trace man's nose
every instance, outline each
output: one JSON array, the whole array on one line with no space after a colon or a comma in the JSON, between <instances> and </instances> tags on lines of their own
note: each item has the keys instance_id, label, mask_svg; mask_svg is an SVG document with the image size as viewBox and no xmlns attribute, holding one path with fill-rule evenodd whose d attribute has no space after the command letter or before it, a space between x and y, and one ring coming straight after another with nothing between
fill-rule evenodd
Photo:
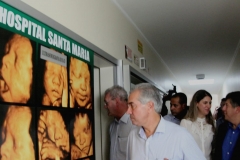
<instances>
[{"instance_id":1,"label":"man's nose","mask_svg":"<svg viewBox=\"0 0 240 160\"><path fill-rule=\"evenodd\" d=\"M128 107L127 114L132 114L132 108L130 107Z\"/></svg>"},{"instance_id":2,"label":"man's nose","mask_svg":"<svg viewBox=\"0 0 240 160\"><path fill-rule=\"evenodd\" d=\"M226 109L226 105L224 104L222 108L222 111L225 111Z\"/></svg>"}]
</instances>

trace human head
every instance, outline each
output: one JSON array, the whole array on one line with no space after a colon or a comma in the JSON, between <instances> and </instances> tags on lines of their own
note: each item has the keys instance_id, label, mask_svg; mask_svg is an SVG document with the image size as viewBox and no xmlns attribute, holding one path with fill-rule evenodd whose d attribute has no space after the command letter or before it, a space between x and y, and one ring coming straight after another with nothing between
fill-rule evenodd
<instances>
[{"instance_id":1,"label":"human head","mask_svg":"<svg viewBox=\"0 0 240 160\"><path fill-rule=\"evenodd\" d=\"M75 58L71 58L70 67L70 82L71 92L73 93L72 97L74 100L75 104L79 105L77 106L80 107L91 108L91 94L90 73L89 69L88 64L82 61ZM72 107L74 106L69 106Z\"/></svg>"},{"instance_id":2,"label":"human head","mask_svg":"<svg viewBox=\"0 0 240 160\"><path fill-rule=\"evenodd\" d=\"M62 116L60 113L60 112L52 110L45 110L42 112L45 112L44 117L45 115L45 121L47 129L47 135L50 140L56 144L56 146L62 150L67 151L69 151L69 135L67 131L67 128L64 121Z\"/></svg>"},{"instance_id":3,"label":"human head","mask_svg":"<svg viewBox=\"0 0 240 160\"><path fill-rule=\"evenodd\" d=\"M193 97L190 104L189 110L186 116L186 118L188 118L193 121L195 121L199 115L200 113L199 109L202 108L201 106L204 105L201 103L203 102L207 104L203 104L206 105L204 110L205 110L206 114L207 112L206 118L207 122L211 123L212 125L213 118L211 112L210 113L211 103L212 97L210 93L205 90L198 90L193 96ZM205 101L207 102L203 101L206 99L205 98L209 98ZM198 107L199 104L199 108Z\"/></svg>"},{"instance_id":4,"label":"human head","mask_svg":"<svg viewBox=\"0 0 240 160\"><path fill-rule=\"evenodd\" d=\"M217 112L215 116L215 118L216 120L220 118L220 117L224 117L224 113L223 113L222 109L225 104L226 100L226 98L222 98L220 103L220 107L218 109L217 107Z\"/></svg>"},{"instance_id":5,"label":"human head","mask_svg":"<svg viewBox=\"0 0 240 160\"><path fill-rule=\"evenodd\" d=\"M233 123L237 120L235 119L240 119L239 116L240 118L240 91L234 91L236 92L231 92L227 94L226 99L225 105L224 105L222 109L224 113L225 119L232 123Z\"/></svg>"},{"instance_id":6,"label":"human head","mask_svg":"<svg viewBox=\"0 0 240 160\"><path fill-rule=\"evenodd\" d=\"M160 97L161 97L158 89L154 86L148 83L141 83L137 85L136 85L132 91L131 90L130 94L135 91L136 91L136 90L140 92L138 99L142 104L146 104L148 101L152 101L154 104L154 108L156 112L159 112L161 109L161 102Z\"/></svg>"},{"instance_id":7,"label":"human head","mask_svg":"<svg viewBox=\"0 0 240 160\"><path fill-rule=\"evenodd\" d=\"M4 101L11 102L15 102L26 103L30 98L31 93L32 77L32 71L33 67L32 60L32 55L33 51L31 43L29 39L20 35L16 34L14 34L5 45L4 55L2 59L1 73L0 82L0 96L3 100Z\"/></svg>"},{"instance_id":8,"label":"human head","mask_svg":"<svg viewBox=\"0 0 240 160\"><path fill-rule=\"evenodd\" d=\"M157 113L161 110L160 99L160 94L156 87L148 83L142 83L135 86L135 87L130 93L128 101L128 109L127 113L129 113L133 124L139 126L143 126L146 122L147 119L155 114L159 114Z\"/></svg>"},{"instance_id":9,"label":"human head","mask_svg":"<svg viewBox=\"0 0 240 160\"><path fill-rule=\"evenodd\" d=\"M91 154L93 154L89 152L93 149L90 147L94 147L92 145L92 125L90 120L87 114L85 113L79 113L75 115L75 120L73 126L73 132L74 142L77 147L83 152L87 155Z\"/></svg>"},{"instance_id":10,"label":"human head","mask_svg":"<svg viewBox=\"0 0 240 160\"><path fill-rule=\"evenodd\" d=\"M15 106L10 106L6 115L3 125L2 130L2 134L1 132L3 142L2 142L0 155L1 159L2 160L24 159L30 160L31 159L35 159L34 152L34 147L33 142L29 133L30 131L30 127L32 116L31 112L29 107Z\"/></svg>"},{"instance_id":11,"label":"human head","mask_svg":"<svg viewBox=\"0 0 240 160\"><path fill-rule=\"evenodd\" d=\"M105 109L107 109L109 117L110 116L112 116L118 118L122 117L122 116L127 110L127 103L128 95L125 89L122 87L118 85L115 85L110 88L107 89L104 94L104 105ZM116 108L118 107L115 105L119 105L120 108Z\"/></svg>"},{"instance_id":12,"label":"human head","mask_svg":"<svg viewBox=\"0 0 240 160\"><path fill-rule=\"evenodd\" d=\"M172 115L176 116L177 115L181 113L186 107L187 103L187 96L183 93L180 92L175 94L171 97L170 104L170 108Z\"/></svg>"},{"instance_id":13,"label":"human head","mask_svg":"<svg viewBox=\"0 0 240 160\"><path fill-rule=\"evenodd\" d=\"M221 108L225 105L226 99L227 98L223 98L221 99L220 108Z\"/></svg>"},{"instance_id":14,"label":"human head","mask_svg":"<svg viewBox=\"0 0 240 160\"><path fill-rule=\"evenodd\" d=\"M45 61L45 66L43 80L43 84L45 92L44 95L42 102L42 104L46 105L57 106L61 106L62 100L63 89L64 81L64 77L67 77L66 75L64 76L63 68L64 67L56 63L54 63L50 61Z\"/></svg>"}]
</instances>

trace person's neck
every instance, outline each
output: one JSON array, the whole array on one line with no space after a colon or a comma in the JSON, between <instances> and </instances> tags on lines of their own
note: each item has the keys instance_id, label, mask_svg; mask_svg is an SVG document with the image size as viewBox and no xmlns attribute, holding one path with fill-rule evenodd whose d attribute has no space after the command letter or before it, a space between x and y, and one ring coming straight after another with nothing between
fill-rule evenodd
<instances>
[{"instance_id":1,"label":"person's neck","mask_svg":"<svg viewBox=\"0 0 240 160\"><path fill-rule=\"evenodd\" d=\"M114 117L114 118L118 120L118 122L127 111L128 108L126 104L121 104L121 106L116 108L118 108L117 113L119 114Z\"/></svg>"},{"instance_id":2,"label":"person's neck","mask_svg":"<svg viewBox=\"0 0 240 160\"><path fill-rule=\"evenodd\" d=\"M184 109L180 112L180 113L175 116L175 118L179 119L181 121L185 116L188 110L186 108Z\"/></svg>"},{"instance_id":3,"label":"person's neck","mask_svg":"<svg viewBox=\"0 0 240 160\"><path fill-rule=\"evenodd\" d=\"M116 118L118 122L119 121L125 113L125 112L120 111L119 110L118 115L114 116L115 120Z\"/></svg>"},{"instance_id":4,"label":"person's neck","mask_svg":"<svg viewBox=\"0 0 240 160\"><path fill-rule=\"evenodd\" d=\"M240 123L240 118L238 119L237 119L233 122L231 122L233 126L233 130L234 128L235 130Z\"/></svg>"},{"instance_id":5,"label":"person's neck","mask_svg":"<svg viewBox=\"0 0 240 160\"><path fill-rule=\"evenodd\" d=\"M161 118L160 119L160 115L155 112L154 111L153 115L149 115L149 119L148 119L143 127L144 130L147 137L149 137L153 134L154 134L159 123Z\"/></svg>"},{"instance_id":6,"label":"person's neck","mask_svg":"<svg viewBox=\"0 0 240 160\"><path fill-rule=\"evenodd\" d=\"M207 117L206 116L202 114L198 114L198 116L197 117L202 119L203 118Z\"/></svg>"}]
</instances>

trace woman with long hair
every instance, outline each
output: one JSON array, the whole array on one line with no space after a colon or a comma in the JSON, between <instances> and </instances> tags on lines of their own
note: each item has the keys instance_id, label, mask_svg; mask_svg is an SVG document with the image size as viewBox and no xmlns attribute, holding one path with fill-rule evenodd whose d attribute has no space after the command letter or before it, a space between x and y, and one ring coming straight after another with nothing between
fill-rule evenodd
<instances>
[{"instance_id":1,"label":"woman with long hair","mask_svg":"<svg viewBox=\"0 0 240 160\"><path fill-rule=\"evenodd\" d=\"M205 90L198 90L193 96L192 100L190 104L189 110L185 117L181 122L180 125L187 129L189 131L204 154L207 160L210 160L211 146L212 141L215 130L215 125L213 117L210 110L211 106L212 97L210 93Z\"/></svg>"}]
</instances>

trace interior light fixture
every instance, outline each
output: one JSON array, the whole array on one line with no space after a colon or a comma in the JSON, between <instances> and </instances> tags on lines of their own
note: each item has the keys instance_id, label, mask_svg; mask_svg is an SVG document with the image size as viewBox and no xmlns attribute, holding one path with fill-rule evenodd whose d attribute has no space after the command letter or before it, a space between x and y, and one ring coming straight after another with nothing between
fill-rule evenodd
<instances>
[{"instance_id":1,"label":"interior light fixture","mask_svg":"<svg viewBox=\"0 0 240 160\"><path fill-rule=\"evenodd\" d=\"M187 81L189 82L189 85L200 85L209 84L213 84L214 83L214 79L200 79L196 80L191 80Z\"/></svg>"}]
</instances>

